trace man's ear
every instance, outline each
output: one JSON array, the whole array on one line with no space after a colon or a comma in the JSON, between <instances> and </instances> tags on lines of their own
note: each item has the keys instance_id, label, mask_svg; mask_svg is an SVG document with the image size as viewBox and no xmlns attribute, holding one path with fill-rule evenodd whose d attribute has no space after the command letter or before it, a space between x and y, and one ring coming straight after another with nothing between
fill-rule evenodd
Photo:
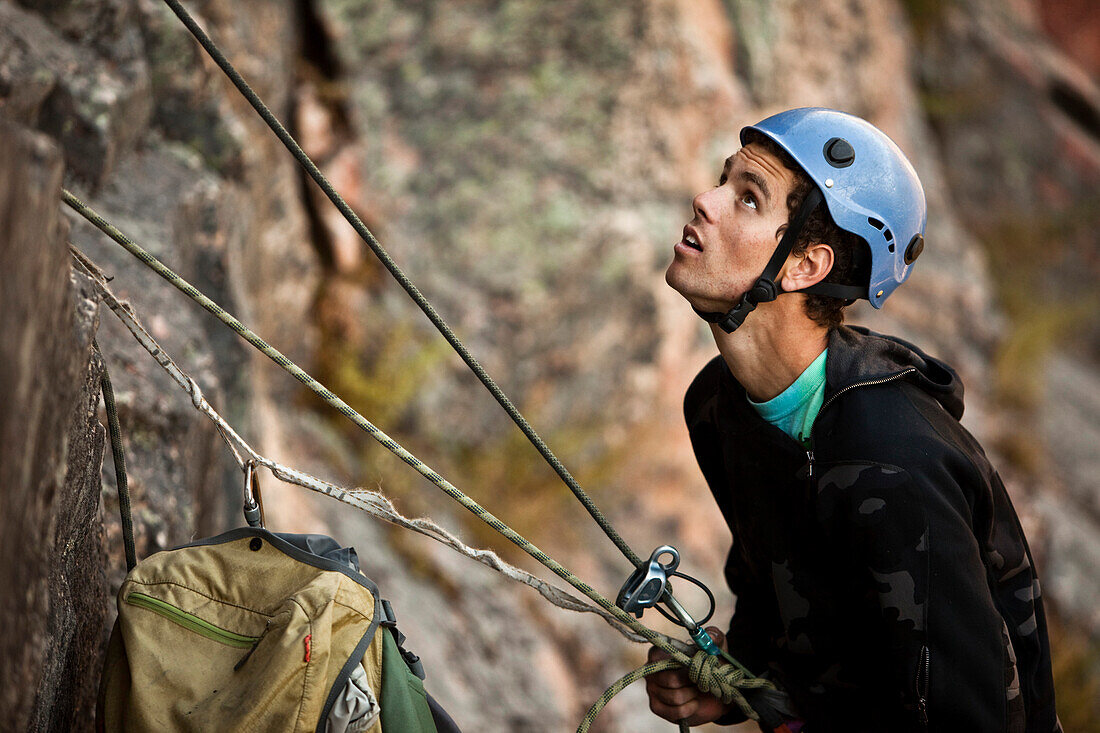
<instances>
[{"instance_id":1,"label":"man's ear","mask_svg":"<svg viewBox=\"0 0 1100 733\"><path fill-rule=\"evenodd\" d=\"M834 263L834 254L832 248L823 242L809 245L801 255L791 255L787 261L779 283L783 290L789 292L802 290L816 284L825 278L832 268Z\"/></svg>"}]
</instances>

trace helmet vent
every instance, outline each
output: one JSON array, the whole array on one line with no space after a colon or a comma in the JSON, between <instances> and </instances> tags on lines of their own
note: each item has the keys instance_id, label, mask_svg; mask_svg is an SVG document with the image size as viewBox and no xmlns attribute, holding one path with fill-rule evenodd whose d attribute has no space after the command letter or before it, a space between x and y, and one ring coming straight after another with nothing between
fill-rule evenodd
<instances>
[{"instance_id":1,"label":"helmet vent","mask_svg":"<svg viewBox=\"0 0 1100 733\"><path fill-rule=\"evenodd\" d=\"M856 156L855 151L852 146L846 139L835 137L827 141L824 147L823 152L824 156L829 164L835 168L844 168L852 165Z\"/></svg>"},{"instance_id":2,"label":"helmet vent","mask_svg":"<svg viewBox=\"0 0 1100 733\"><path fill-rule=\"evenodd\" d=\"M895 247L894 243L891 242L888 247L889 252L893 253L895 251Z\"/></svg>"},{"instance_id":3,"label":"helmet vent","mask_svg":"<svg viewBox=\"0 0 1100 733\"><path fill-rule=\"evenodd\" d=\"M877 229L882 230L884 226L883 222L873 217L869 217L868 221L871 225Z\"/></svg>"},{"instance_id":4,"label":"helmet vent","mask_svg":"<svg viewBox=\"0 0 1100 733\"><path fill-rule=\"evenodd\" d=\"M893 240L893 235L890 229L886 229L884 232L884 236L886 240L892 242Z\"/></svg>"}]
</instances>

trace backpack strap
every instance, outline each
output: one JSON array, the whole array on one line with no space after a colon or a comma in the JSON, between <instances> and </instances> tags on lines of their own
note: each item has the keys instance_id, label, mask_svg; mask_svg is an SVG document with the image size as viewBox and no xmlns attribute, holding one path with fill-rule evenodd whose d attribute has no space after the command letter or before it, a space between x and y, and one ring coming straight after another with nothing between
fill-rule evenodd
<instances>
[{"instance_id":1,"label":"backpack strap","mask_svg":"<svg viewBox=\"0 0 1100 733\"><path fill-rule=\"evenodd\" d=\"M127 571L132 571L137 562L131 507L122 437L113 390L106 363L96 341L93 338L93 347L102 365L100 383L108 425L119 504Z\"/></svg>"},{"instance_id":2,"label":"backpack strap","mask_svg":"<svg viewBox=\"0 0 1100 733\"><path fill-rule=\"evenodd\" d=\"M424 680L425 676L423 665L418 655L404 648L405 636L397 627L397 619L390 603L384 599L380 599L382 616L381 626L390 630L393 636L401 656L407 666L419 679Z\"/></svg>"}]
</instances>

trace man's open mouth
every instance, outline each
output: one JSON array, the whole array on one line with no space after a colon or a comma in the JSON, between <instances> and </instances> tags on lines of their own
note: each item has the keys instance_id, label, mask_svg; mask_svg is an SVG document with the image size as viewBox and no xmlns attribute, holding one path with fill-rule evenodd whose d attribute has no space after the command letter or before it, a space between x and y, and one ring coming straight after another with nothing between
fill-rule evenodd
<instances>
[{"instance_id":1,"label":"man's open mouth","mask_svg":"<svg viewBox=\"0 0 1100 733\"><path fill-rule=\"evenodd\" d=\"M702 251L702 248L697 239L694 233L690 232L686 227L682 241L687 246L698 251Z\"/></svg>"}]
</instances>

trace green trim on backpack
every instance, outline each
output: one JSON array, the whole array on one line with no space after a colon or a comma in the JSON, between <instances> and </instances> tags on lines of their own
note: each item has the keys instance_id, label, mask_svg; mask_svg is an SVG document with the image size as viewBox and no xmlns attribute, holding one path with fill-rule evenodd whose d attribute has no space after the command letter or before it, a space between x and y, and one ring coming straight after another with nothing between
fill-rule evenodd
<instances>
[{"instance_id":1,"label":"green trim on backpack","mask_svg":"<svg viewBox=\"0 0 1100 733\"><path fill-rule=\"evenodd\" d=\"M209 639L234 647L248 649L252 648L261 638L257 636L246 636L222 629L159 599L142 593L132 592L125 597L125 601L132 605L148 609L189 630L197 633Z\"/></svg>"},{"instance_id":2,"label":"green trim on backpack","mask_svg":"<svg viewBox=\"0 0 1100 733\"><path fill-rule=\"evenodd\" d=\"M380 703L382 710L382 726L384 733L436 733L436 727L427 702L427 695L422 680L411 671L401 654L393 634L387 629L383 629L379 635L382 639L382 675Z\"/></svg>"}]
</instances>

